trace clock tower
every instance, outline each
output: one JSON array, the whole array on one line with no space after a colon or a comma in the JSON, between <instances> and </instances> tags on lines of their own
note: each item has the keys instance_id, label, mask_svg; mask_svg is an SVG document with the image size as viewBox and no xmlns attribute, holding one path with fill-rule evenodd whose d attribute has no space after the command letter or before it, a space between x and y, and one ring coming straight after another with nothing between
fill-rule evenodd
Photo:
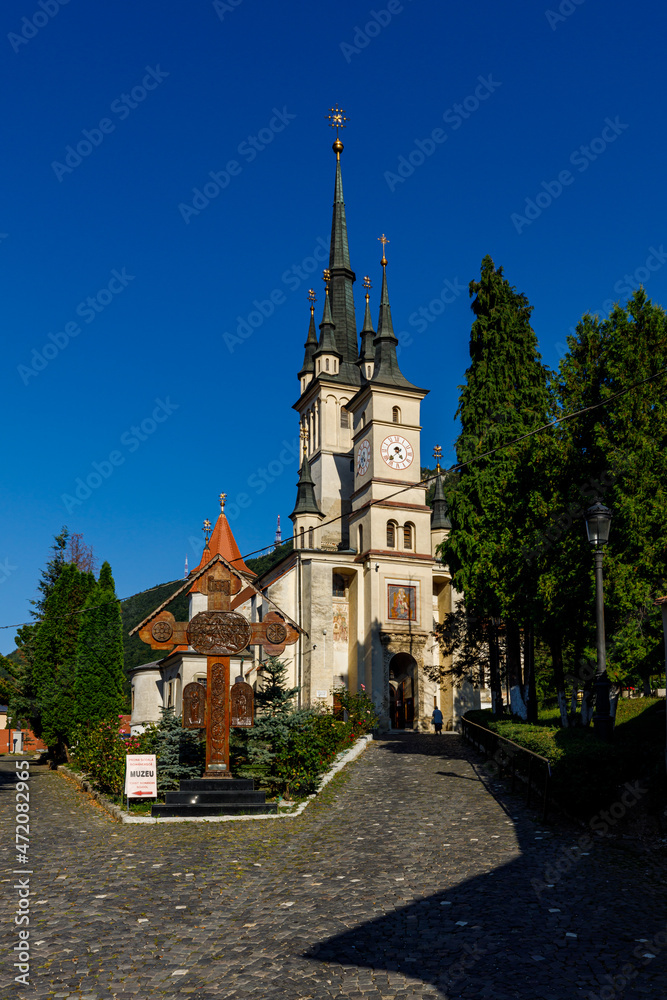
<instances>
[{"instance_id":1,"label":"clock tower","mask_svg":"<svg viewBox=\"0 0 667 1000\"><path fill-rule=\"evenodd\" d=\"M373 374L347 404L353 418L354 481L350 519L350 540L360 556L412 558L418 554L431 556L430 509L425 502L426 485L421 484L420 447L420 403L428 391L416 387L402 375L396 355L397 339L394 334L388 294L384 245L387 241L383 235L382 284L378 328L374 341L374 357Z\"/></svg>"}]
</instances>

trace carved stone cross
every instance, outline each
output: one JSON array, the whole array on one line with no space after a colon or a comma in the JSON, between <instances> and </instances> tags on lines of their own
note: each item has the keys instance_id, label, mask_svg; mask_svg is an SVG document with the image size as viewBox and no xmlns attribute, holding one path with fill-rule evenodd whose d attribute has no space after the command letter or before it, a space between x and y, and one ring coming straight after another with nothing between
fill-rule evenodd
<instances>
[{"instance_id":1,"label":"carved stone cross","mask_svg":"<svg viewBox=\"0 0 667 1000\"><path fill-rule=\"evenodd\" d=\"M183 724L185 728L206 728L206 779L231 777L229 766L230 695L229 688L230 657L253 645L262 645L269 655L277 655L298 640L299 630L274 610L269 612L262 622L248 622L244 616L230 609L232 597L248 586L248 582L233 572L224 559L214 557L198 576L199 590L207 595L207 610L198 613L188 622L177 622L168 610L161 610L136 629L141 639L155 649L168 651L175 645L187 644L197 652L207 656L207 681L205 695L202 685L196 682L185 686L183 693ZM232 725L242 726L252 725L253 692L249 685L236 681L232 693Z\"/></svg>"}]
</instances>

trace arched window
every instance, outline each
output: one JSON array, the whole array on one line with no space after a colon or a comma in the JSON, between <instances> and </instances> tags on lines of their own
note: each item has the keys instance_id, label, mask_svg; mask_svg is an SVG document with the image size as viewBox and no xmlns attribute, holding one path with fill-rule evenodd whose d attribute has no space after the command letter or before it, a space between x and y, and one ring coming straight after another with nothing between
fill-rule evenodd
<instances>
[{"instance_id":1,"label":"arched window","mask_svg":"<svg viewBox=\"0 0 667 1000\"><path fill-rule=\"evenodd\" d=\"M305 546L304 543L304 539L305 531L303 527L300 530L300 547L302 550Z\"/></svg>"},{"instance_id":2,"label":"arched window","mask_svg":"<svg viewBox=\"0 0 667 1000\"><path fill-rule=\"evenodd\" d=\"M394 406L392 409L392 417L393 423L398 424L401 422L401 412L398 406Z\"/></svg>"},{"instance_id":3,"label":"arched window","mask_svg":"<svg viewBox=\"0 0 667 1000\"><path fill-rule=\"evenodd\" d=\"M372 376L372 367L371 365L367 365L367 377L370 379Z\"/></svg>"},{"instance_id":4,"label":"arched window","mask_svg":"<svg viewBox=\"0 0 667 1000\"><path fill-rule=\"evenodd\" d=\"M319 375L321 368L321 364L320 360L318 360L317 365L317 371Z\"/></svg>"},{"instance_id":5,"label":"arched window","mask_svg":"<svg viewBox=\"0 0 667 1000\"><path fill-rule=\"evenodd\" d=\"M411 550L413 547L413 525L410 523L404 525L403 530L403 548L406 550Z\"/></svg>"},{"instance_id":6,"label":"arched window","mask_svg":"<svg viewBox=\"0 0 667 1000\"><path fill-rule=\"evenodd\" d=\"M314 530L311 526L308 530L308 545L310 549L314 549Z\"/></svg>"},{"instance_id":7,"label":"arched window","mask_svg":"<svg viewBox=\"0 0 667 1000\"><path fill-rule=\"evenodd\" d=\"M365 427L366 418L365 417L365 413L364 411L361 415L361 427Z\"/></svg>"},{"instance_id":8,"label":"arched window","mask_svg":"<svg viewBox=\"0 0 667 1000\"><path fill-rule=\"evenodd\" d=\"M342 597L346 597L346 579L342 574L334 573L332 575L332 592L333 596Z\"/></svg>"},{"instance_id":9,"label":"arched window","mask_svg":"<svg viewBox=\"0 0 667 1000\"><path fill-rule=\"evenodd\" d=\"M326 358L325 361L325 366L327 371L329 371L330 364L329 363L329 358Z\"/></svg>"},{"instance_id":10,"label":"arched window","mask_svg":"<svg viewBox=\"0 0 667 1000\"><path fill-rule=\"evenodd\" d=\"M340 412L340 424L341 428L349 428L349 411L345 407L341 407Z\"/></svg>"},{"instance_id":11,"label":"arched window","mask_svg":"<svg viewBox=\"0 0 667 1000\"><path fill-rule=\"evenodd\" d=\"M387 524L386 540L387 548L396 548L396 528L395 523L390 521Z\"/></svg>"},{"instance_id":12,"label":"arched window","mask_svg":"<svg viewBox=\"0 0 667 1000\"><path fill-rule=\"evenodd\" d=\"M358 529L358 550L359 554L363 553L363 526L360 525Z\"/></svg>"}]
</instances>

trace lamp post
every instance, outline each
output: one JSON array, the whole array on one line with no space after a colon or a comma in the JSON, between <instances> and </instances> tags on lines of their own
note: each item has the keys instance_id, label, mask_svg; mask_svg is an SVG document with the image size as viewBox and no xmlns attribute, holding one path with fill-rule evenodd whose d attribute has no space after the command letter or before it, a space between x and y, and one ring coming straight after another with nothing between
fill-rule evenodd
<instances>
[{"instance_id":1,"label":"lamp post","mask_svg":"<svg viewBox=\"0 0 667 1000\"><path fill-rule=\"evenodd\" d=\"M596 608L597 642L597 665L595 679L595 690L596 696L593 723L596 734L605 741L611 742L613 734L613 720L610 713L609 682L606 669L606 654L604 612L603 571L603 548L608 542L612 512L598 499L586 512L586 526L589 541L595 548Z\"/></svg>"}]
</instances>

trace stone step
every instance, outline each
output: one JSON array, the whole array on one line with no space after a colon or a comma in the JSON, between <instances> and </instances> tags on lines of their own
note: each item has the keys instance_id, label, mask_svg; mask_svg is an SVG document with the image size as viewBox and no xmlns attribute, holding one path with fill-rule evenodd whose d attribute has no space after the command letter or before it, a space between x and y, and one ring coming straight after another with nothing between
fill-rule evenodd
<instances>
[{"instance_id":1,"label":"stone step","mask_svg":"<svg viewBox=\"0 0 667 1000\"><path fill-rule=\"evenodd\" d=\"M213 791L203 790L187 791L181 790L166 793L166 803L170 805L175 804L202 804L209 805L218 803L223 804L265 803L265 793L260 791L225 789L227 788Z\"/></svg>"},{"instance_id":2,"label":"stone step","mask_svg":"<svg viewBox=\"0 0 667 1000\"><path fill-rule=\"evenodd\" d=\"M252 779L231 779L225 778L215 779L201 779L182 779L180 782L180 791L185 792L219 791L217 790L254 791L254 783Z\"/></svg>"},{"instance_id":3,"label":"stone step","mask_svg":"<svg viewBox=\"0 0 667 1000\"><path fill-rule=\"evenodd\" d=\"M239 803L223 804L198 804L194 805L184 804L156 804L152 806L151 815L155 817L198 817L228 815L252 815L273 814L277 813L277 803Z\"/></svg>"}]
</instances>

